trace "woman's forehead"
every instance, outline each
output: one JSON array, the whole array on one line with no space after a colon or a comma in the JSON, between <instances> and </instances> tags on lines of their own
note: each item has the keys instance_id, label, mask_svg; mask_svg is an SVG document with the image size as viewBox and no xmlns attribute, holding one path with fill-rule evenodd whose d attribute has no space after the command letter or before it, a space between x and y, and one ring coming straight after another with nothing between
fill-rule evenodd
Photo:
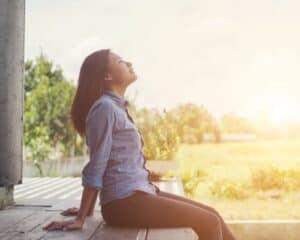
<instances>
[{"instance_id":1,"label":"woman's forehead","mask_svg":"<svg viewBox=\"0 0 300 240\"><path fill-rule=\"evenodd\" d=\"M115 60L116 59L120 58L121 57L117 54L113 52L110 52L110 57Z\"/></svg>"}]
</instances>

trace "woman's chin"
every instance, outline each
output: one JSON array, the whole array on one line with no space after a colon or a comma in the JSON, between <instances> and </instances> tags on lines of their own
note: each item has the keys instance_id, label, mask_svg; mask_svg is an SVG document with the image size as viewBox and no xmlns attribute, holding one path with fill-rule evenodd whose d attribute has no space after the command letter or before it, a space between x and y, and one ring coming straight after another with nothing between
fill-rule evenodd
<instances>
[{"instance_id":1,"label":"woman's chin","mask_svg":"<svg viewBox=\"0 0 300 240\"><path fill-rule=\"evenodd\" d=\"M136 81L138 77L137 76L134 72L133 76L133 80L131 81Z\"/></svg>"},{"instance_id":2,"label":"woman's chin","mask_svg":"<svg viewBox=\"0 0 300 240\"><path fill-rule=\"evenodd\" d=\"M134 77L129 80L127 85L129 85L137 80L137 76L135 77Z\"/></svg>"}]
</instances>

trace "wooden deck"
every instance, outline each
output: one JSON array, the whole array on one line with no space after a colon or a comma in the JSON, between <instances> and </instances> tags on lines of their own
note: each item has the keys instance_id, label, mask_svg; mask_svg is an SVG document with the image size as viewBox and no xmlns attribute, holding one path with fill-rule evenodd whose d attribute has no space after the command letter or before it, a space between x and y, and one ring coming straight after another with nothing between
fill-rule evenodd
<instances>
[{"instance_id":1,"label":"wooden deck","mask_svg":"<svg viewBox=\"0 0 300 240\"><path fill-rule=\"evenodd\" d=\"M190 240L197 239L197 236L191 228L161 228L157 229L139 228L126 228L107 225L102 217L98 199L96 205L94 216L87 217L82 230L70 231L43 231L42 227L53 220L65 220L75 218L73 217L66 217L59 214L64 209L74 206L79 206L82 188L80 178L25 178L23 184L15 186L14 193L16 205L8 207L0 212L0 240L19 239L33 240L42 239L61 239L65 240L69 239L76 240L95 239L108 240L120 239L129 240L142 240L177 239ZM152 182L162 190L175 193L183 196L184 194L181 182L176 177L175 179L156 182Z\"/></svg>"},{"instance_id":2,"label":"wooden deck","mask_svg":"<svg viewBox=\"0 0 300 240\"><path fill-rule=\"evenodd\" d=\"M0 240L36 240L40 239L83 240L90 239L113 240L117 239L134 240L196 240L197 236L191 228L125 228L107 225L102 217L98 198L96 204L94 217L87 217L83 230L69 231L64 232L60 231L43 231L42 227L53 220L65 220L75 218L73 217L65 217L59 214L61 211L73 206L79 206L81 198L81 178L24 178L23 184L16 185L14 191L15 200L16 204L0 211ZM238 240L255 240L259 239L268 240L300 240L300 220L295 219L287 220L274 219L266 220L228 220L224 219ZM184 196L184 193L181 181L176 178L172 180L152 182L162 190L178 194Z\"/></svg>"}]
</instances>

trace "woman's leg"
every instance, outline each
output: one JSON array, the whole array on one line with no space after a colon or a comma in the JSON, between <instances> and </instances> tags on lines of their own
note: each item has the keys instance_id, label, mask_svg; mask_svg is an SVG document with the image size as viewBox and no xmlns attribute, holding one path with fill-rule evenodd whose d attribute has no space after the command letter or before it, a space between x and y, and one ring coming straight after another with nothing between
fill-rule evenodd
<instances>
[{"instance_id":1,"label":"woman's leg","mask_svg":"<svg viewBox=\"0 0 300 240\"><path fill-rule=\"evenodd\" d=\"M104 220L109 224L121 226L151 228L191 227L202 240L223 240L222 233L222 226L219 217L212 212L189 203L169 198L137 191L136 193L126 198L114 200L101 207Z\"/></svg>"},{"instance_id":2,"label":"woman's leg","mask_svg":"<svg viewBox=\"0 0 300 240\"><path fill-rule=\"evenodd\" d=\"M234 240L236 239L224 221L222 217L218 212L218 211L211 207L202 203L187 198L176 194L174 194L160 190L161 191L158 191L159 196L165 197L181 201L189 203L212 212L218 216L222 224L223 239L226 240Z\"/></svg>"}]
</instances>

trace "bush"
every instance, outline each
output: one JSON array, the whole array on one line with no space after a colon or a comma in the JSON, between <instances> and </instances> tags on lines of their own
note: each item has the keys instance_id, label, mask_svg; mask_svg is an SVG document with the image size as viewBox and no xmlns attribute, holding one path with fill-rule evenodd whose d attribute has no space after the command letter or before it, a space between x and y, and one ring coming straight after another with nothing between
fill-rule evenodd
<instances>
[{"instance_id":1,"label":"bush","mask_svg":"<svg viewBox=\"0 0 300 240\"><path fill-rule=\"evenodd\" d=\"M192 195L194 195L195 192L199 184L203 179L207 177L207 175L206 171L198 167L190 167L192 168L187 168L181 169L177 175L179 176L183 184L184 189L185 193Z\"/></svg>"},{"instance_id":2,"label":"bush","mask_svg":"<svg viewBox=\"0 0 300 240\"><path fill-rule=\"evenodd\" d=\"M261 190L263 191L273 189L278 189L290 191L295 190L299 190L300 188L300 170L288 169L279 169L272 165L270 167L262 169L258 169L254 170L252 168L251 177L251 187L256 190Z\"/></svg>"},{"instance_id":3,"label":"bush","mask_svg":"<svg viewBox=\"0 0 300 240\"><path fill-rule=\"evenodd\" d=\"M215 196L220 198L239 199L244 199L248 197L249 197L249 193L244 189L246 189L244 185L243 184L232 180L224 179L219 179L215 180L211 183L209 188L211 193Z\"/></svg>"},{"instance_id":4,"label":"bush","mask_svg":"<svg viewBox=\"0 0 300 240\"><path fill-rule=\"evenodd\" d=\"M175 123L166 112L162 113L155 111L144 109L136 113L136 120L138 127L141 131L142 136L144 141L144 153L147 159L158 160L173 160L180 144L180 140Z\"/></svg>"}]
</instances>

